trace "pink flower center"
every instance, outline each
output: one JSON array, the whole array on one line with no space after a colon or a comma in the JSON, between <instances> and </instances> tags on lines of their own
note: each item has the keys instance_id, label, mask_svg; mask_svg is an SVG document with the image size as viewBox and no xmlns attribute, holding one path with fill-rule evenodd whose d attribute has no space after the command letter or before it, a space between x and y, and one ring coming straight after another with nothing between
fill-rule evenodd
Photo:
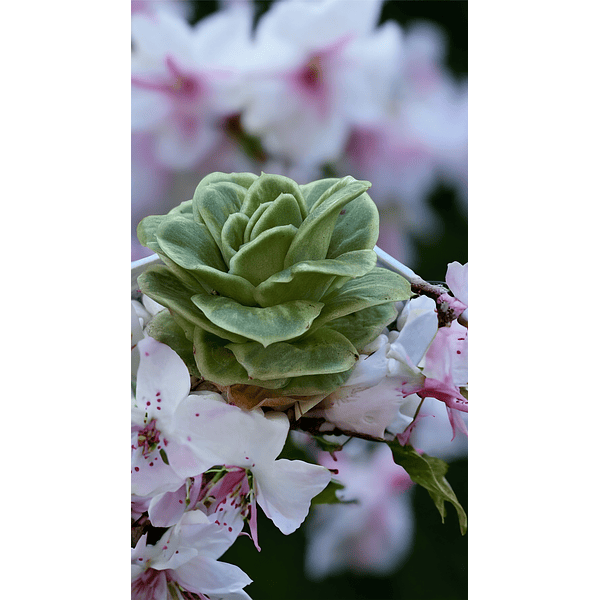
<instances>
[{"instance_id":1,"label":"pink flower center","mask_svg":"<svg viewBox=\"0 0 600 600\"><path fill-rule=\"evenodd\" d=\"M156 427L156 420L152 419L144 428L139 431L137 440L138 446L142 448L144 457L146 457L157 448L160 449L160 432Z\"/></svg>"}]
</instances>

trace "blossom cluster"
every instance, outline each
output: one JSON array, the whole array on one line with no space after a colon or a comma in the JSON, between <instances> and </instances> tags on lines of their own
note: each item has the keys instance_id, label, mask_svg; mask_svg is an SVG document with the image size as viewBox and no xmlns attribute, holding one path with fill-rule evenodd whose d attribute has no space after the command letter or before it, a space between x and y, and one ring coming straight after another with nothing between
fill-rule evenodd
<instances>
[{"instance_id":1,"label":"blossom cluster","mask_svg":"<svg viewBox=\"0 0 600 600\"><path fill-rule=\"evenodd\" d=\"M239 535L246 524L258 550L257 504L285 535L295 531L307 516L312 498L324 489L331 479L331 472L325 467L300 461L277 460L288 434L289 420L282 412L246 411L226 403L219 393L208 390L190 391L190 374L185 364L172 349L150 337L131 338L139 360L132 403L131 475L132 501L132 529L135 544L132 550L132 599L200 598L240 600L249 597L242 589L252 581L237 566L217 561Z\"/></svg>"},{"instance_id":2,"label":"blossom cluster","mask_svg":"<svg viewBox=\"0 0 600 600\"><path fill-rule=\"evenodd\" d=\"M456 315L465 315L468 306L467 265L449 264L446 291L435 299L420 295L399 304L400 316L362 351L358 364L346 383L304 414L257 408L248 411L227 402L215 386L190 377L190 370L176 352L148 335L152 321L166 309L145 295L132 300L132 502L132 598L220 598L236 600L249 597L243 588L252 581L238 567L217 561L246 527L258 550L257 504L282 533L291 534L306 520L313 498L331 484L333 471L344 488L336 493L339 499L353 503L317 508L309 523L307 565L309 575L318 578L349 567L382 574L394 567L411 549L413 522L407 493L414 483L408 473L394 461L386 443L370 449L357 440L333 459L328 452L313 453L315 464L278 458L290 433L290 426L316 422L319 434L335 433L410 444L441 453L449 447L447 441L440 444L443 427L437 407L444 407L453 436L466 434L467 328L454 320L440 327L440 317L450 306Z\"/></svg>"},{"instance_id":3,"label":"blossom cluster","mask_svg":"<svg viewBox=\"0 0 600 600\"><path fill-rule=\"evenodd\" d=\"M383 0L352 2L345 0L278 0L257 20L253 2L222 2L219 9L191 26L181 2L136 2L132 9L132 221L135 226L143 216L172 208L169 201L173 188L190 195L196 182L209 172L267 172L287 175L301 183L329 174L348 172L373 183L373 198L386 216L380 243L396 256L408 250L400 248L399 228L418 234L431 230L435 220L425 200L440 179L450 183L466 198L467 160L467 86L453 76L444 64L445 40L439 30L426 21L403 28L394 19L380 23ZM133 259L146 254L133 238Z\"/></svg>"}]
</instances>

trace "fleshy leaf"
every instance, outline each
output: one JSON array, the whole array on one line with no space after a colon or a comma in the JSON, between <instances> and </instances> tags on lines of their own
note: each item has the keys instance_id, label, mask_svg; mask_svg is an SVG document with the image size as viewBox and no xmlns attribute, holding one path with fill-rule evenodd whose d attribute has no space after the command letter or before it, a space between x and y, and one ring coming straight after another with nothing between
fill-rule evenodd
<instances>
[{"instance_id":1,"label":"fleshy leaf","mask_svg":"<svg viewBox=\"0 0 600 600\"><path fill-rule=\"evenodd\" d=\"M275 378L269 381L252 380L245 369L236 359L234 355L227 347L228 342L197 326L194 335L194 356L199 371L205 379L223 386L238 384L250 384L271 389L283 387L291 380L287 377Z\"/></svg>"},{"instance_id":2,"label":"fleshy leaf","mask_svg":"<svg viewBox=\"0 0 600 600\"><path fill-rule=\"evenodd\" d=\"M411 294L410 284L401 276L386 269L376 267L364 276L346 282L343 286L324 297L323 301L326 305L313 327L318 327L332 320L369 307L387 303L400 301L409 298Z\"/></svg>"},{"instance_id":3,"label":"fleshy leaf","mask_svg":"<svg viewBox=\"0 0 600 600\"><path fill-rule=\"evenodd\" d=\"M307 208L303 196L297 183L291 179L280 175L263 174L249 187L242 206L241 211L250 217L258 207L262 203L274 201L283 193L291 194L296 199L302 219L305 219L307 215Z\"/></svg>"},{"instance_id":4,"label":"fleshy leaf","mask_svg":"<svg viewBox=\"0 0 600 600\"><path fill-rule=\"evenodd\" d=\"M179 216L168 219L157 228L155 235L161 249L171 260L186 270L191 272L200 271L208 267L222 271L227 270L219 248L206 226L184 217Z\"/></svg>"},{"instance_id":5,"label":"fleshy leaf","mask_svg":"<svg viewBox=\"0 0 600 600\"><path fill-rule=\"evenodd\" d=\"M255 288L254 297L261 306L271 306L278 303L296 299L319 300L324 294L328 293L334 281L342 277L359 277L369 272L374 266L376 262L376 254L370 249L345 254L336 259L315 261L304 261L275 274Z\"/></svg>"},{"instance_id":6,"label":"fleshy leaf","mask_svg":"<svg viewBox=\"0 0 600 600\"><path fill-rule=\"evenodd\" d=\"M225 182L229 182L234 183L248 189L251 185L258 177L256 174L247 172L235 173L214 172L207 175L200 181L199 186L206 186L210 184Z\"/></svg>"},{"instance_id":7,"label":"fleshy leaf","mask_svg":"<svg viewBox=\"0 0 600 600\"><path fill-rule=\"evenodd\" d=\"M221 236L221 246L224 259L228 268L231 259L239 249L244 242L244 232L249 220L247 216L242 213L233 213L226 221L222 229Z\"/></svg>"},{"instance_id":8,"label":"fleshy leaf","mask_svg":"<svg viewBox=\"0 0 600 600\"><path fill-rule=\"evenodd\" d=\"M243 242L247 243L251 241L251 236L253 228L264 212L268 209L272 202L264 202L258 206L254 213L249 218L243 234Z\"/></svg>"},{"instance_id":9,"label":"fleshy leaf","mask_svg":"<svg viewBox=\"0 0 600 600\"><path fill-rule=\"evenodd\" d=\"M309 212L311 211L313 206L319 199L325 191L337 183L340 179L336 178L325 178L305 184L299 186L305 200Z\"/></svg>"},{"instance_id":10,"label":"fleshy leaf","mask_svg":"<svg viewBox=\"0 0 600 600\"><path fill-rule=\"evenodd\" d=\"M206 292L226 295L243 304L250 305L255 304L253 293L255 289L245 278L227 273L227 268L221 256L220 250L210 234L206 226L182 217L176 217L165 222L158 229L156 236L162 253L182 269L187 276L192 274ZM180 276L180 272L176 271L176 275ZM186 279L187 285L191 283Z\"/></svg>"},{"instance_id":11,"label":"fleshy leaf","mask_svg":"<svg viewBox=\"0 0 600 600\"><path fill-rule=\"evenodd\" d=\"M384 328L388 325L397 317L398 313L393 303L388 303L369 307L328 322L326 327L337 331L345 336L355 347L360 352L366 346L377 338L381 333Z\"/></svg>"},{"instance_id":12,"label":"fleshy leaf","mask_svg":"<svg viewBox=\"0 0 600 600\"><path fill-rule=\"evenodd\" d=\"M410 445L402 446L395 438L389 445L392 451L395 462L407 471L412 481L426 489L430 495L444 522L446 514L445 501L450 502L457 510L461 534L465 534L467 530L467 516L450 485L444 476L448 469L448 465L440 459L419 453Z\"/></svg>"},{"instance_id":13,"label":"fleshy leaf","mask_svg":"<svg viewBox=\"0 0 600 600\"><path fill-rule=\"evenodd\" d=\"M250 236L250 240L254 239L263 232L276 227L290 224L297 228L302 224L302 219L297 201L291 194L286 193L280 195L276 200L269 204L267 208L253 227Z\"/></svg>"},{"instance_id":14,"label":"fleshy leaf","mask_svg":"<svg viewBox=\"0 0 600 600\"><path fill-rule=\"evenodd\" d=\"M312 396L321 394L328 395L343 385L348 380L354 369L354 364L349 370L336 373L306 375L292 378L288 384L277 390L283 396Z\"/></svg>"},{"instance_id":15,"label":"fleshy leaf","mask_svg":"<svg viewBox=\"0 0 600 600\"><path fill-rule=\"evenodd\" d=\"M379 236L379 212L368 194L364 193L345 206L335 224L331 237L327 258L336 258L350 251L366 249L373 249Z\"/></svg>"},{"instance_id":16,"label":"fleshy leaf","mask_svg":"<svg viewBox=\"0 0 600 600\"><path fill-rule=\"evenodd\" d=\"M334 193L312 210L302 224L285 258L284 268L289 267L296 263L307 260L318 260L326 258L330 244L332 234L341 210L350 202L366 191L370 186L370 182L356 181L352 177L352 181Z\"/></svg>"},{"instance_id":17,"label":"fleshy leaf","mask_svg":"<svg viewBox=\"0 0 600 600\"><path fill-rule=\"evenodd\" d=\"M191 374L200 377L200 374L197 368L193 352L193 344L186 336L184 331L177 323L168 310L163 310L156 314L149 323L146 329L146 334L160 342L166 344L176 352L184 362Z\"/></svg>"},{"instance_id":18,"label":"fleshy leaf","mask_svg":"<svg viewBox=\"0 0 600 600\"><path fill-rule=\"evenodd\" d=\"M243 306L229 298L217 296L203 295L192 296L192 302L201 309L205 316L213 323L229 331L260 343L265 347L276 342L294 339L305 333L319 314L324 305L319 302L311 302L302 300L283 303L267 308L257 308Z\"/></svg>"},{"instance_id":19,"label":"fleshy leaf","mask_svg":"<svg viewBox=\"0 0 600 600\"><path fill-rule=\"evenodd\" d=\"M243 196L246 191L243 187L231 182L221 182L216 184L206 185L199 184L194 194L193 203L194 213L199 215L204 221L213 238L222 252L223 251L221 237L222 228L230 215L240 211Z\"/></svg>"},{"instance_id":20,"label":"fleshy leaf","mask_svg":"<svg viewBox=\"0 0 600 600\"><path fill-rule=\"evenodd\" d=\"M227 345L252 378L263 379L269 379L344 372L354 366L359 357L353 345L340 333L324 328L311 336L292 343L284 342L277 342L265 348L256 342L251 342L239 344L233 343Z\"/></svg>"},{"instance_id":21,"label":"fleshy leaf","mask_svg":"<svg viewBox=\"0 0 600 600\"><path fill-rule=\"evenodd\" d=\"M161 265L155 265L148 268L138 279L141 290L152 299L173 311L177 316L192 324L203 328L223 338L240 343L246 342L247 338L225 329L219 327L210 321L192 301L192 296L197 296L197 291L192 291L188 288L176 277L172 274L168 268ZM190 327L178 321L182 328L189 333Z\"/></svg>"},{"instance_id":22,"label":"fleshy leaf","mask_svg":"<svg viewBox=\"0 0 600 600\"><path fill-rule=\"evenodd\" d=\"M293 225L285 225L265 231L252 241L243 245L230 262L230 273L241 276L255 286L260 284L274 274L282 270L285 255L296 234L297 230Z\"/></svg>"}]
</instances>

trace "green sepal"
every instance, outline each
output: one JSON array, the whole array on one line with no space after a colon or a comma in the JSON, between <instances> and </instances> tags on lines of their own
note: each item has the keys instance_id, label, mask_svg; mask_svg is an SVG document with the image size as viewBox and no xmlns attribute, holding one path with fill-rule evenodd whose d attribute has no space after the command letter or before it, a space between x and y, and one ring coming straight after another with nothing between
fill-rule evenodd
<instances>
[{"instance_id":1,"label":"green sepal","mask_svg":"<svg viewBox=\"0 0 600 600\"><path fill-rule=\"evenodd\" d=\"M444 522L446 514L445 502L450 502L457 511L461 534L465 534L467 530L467 516L450 485L444 477L448 469L448 464L442 460L425 454L420 454L410 445L403 446L395 439L388 443L392 451L394 461L405 469L413 482L425 488L430 495Z\"/></svg>"},{"instance_id":2,"label":"green sepal","mask_svg":"<svg viewBox=\"0 0 600 600\"><path fill-rule=\"evenodd\" d=\"M229 269L231 274L239 275L255 286L260 284L274 274L282 270L285 255L296 234L297 230L293 225L289 224L284 226L275 227L262 233L253 240L241 246L240 250L231 259Z\"/></svg>"},{"instance_id":3,"label":"green sepal","mask_svg":"<svg viewBox=\"0 0 600 600\"><path fill-rule=\"evenodd\" d=\"M329 196L323 202L317 201L318 206L313 208L300 227L293 241L285 258L284 267L287 268L296 263L307 260L321 260L327 257L333 231L341 210L350 202L366 191L370 186L370 182L357 181L349 177L344 179L346 185L342 187L334 186L337 190Z\"/></svg>"},{"instance_id":4,"label":"green sepal","mask_svg":"<svg viewBox=\"0 0 600 600\"><path fill-rule=\"evenodd\" d=\"M304 261L273 275L255 288L254 293L255 300L262 306L270 306L294 299L319 300L335 286L335 282L339 280L343 283L346 279L359 277L369 272L375 265L377 258L374 250L360 250L355 252L350 252L335 259L312 261Z\"/></svg>"},{"instance_id":5,"label":"green sepal","mask_svg":"<svg viewBox=\"0 0 600 600\"><path fill-rule=\"evenodd\" d=\"M149 323L146 329L147 335L168 346L175 351L184 362L191 374L200 377L197 367L193 352L193 344L186 336L184 331L177 323L168 310L163 310L156 314Z\"/></svg>"},{"instance_id":6,"label":"green sepal","mask_svg":"<svg viewBox=\"0 0 600 600\"><path fill-rule=\"evenodd\" d=\"M247 372L227 346L229 342L197 326L194 333L194 356L198 370L206 380L224 386L239 384L255 385L269 389L276 389L284 386L291 380L287 377L273 379L269 381L257 380L250 378Z\"/></svg>"},{"instance_id":7,"label":"green sepal","mask_svg":"<svg viewBox=\"0 0 600 600\"><path fill-rule=\"evenodd\" d=\"M339 332L323 328L311 336L292 343L286 342L277 342L265 348L257 342L251 342L239 344L232 343L227 346L253 379L273 379L287 377L294 377L345 372L354 366L359 356L353 345Z\"/></svg>"},{"instance_id":8,"label":"green sepal","mask_svg":"<svg viewBox=\"0 0 600 600\"><path fill-rule=\"evenodd\" d=\"M297 338L307 331L324 306L321 302L313 302L300 300L282 303L268 308L259 308L243 306L228 297L205 295L196 295L191 298L192 302L198 307L211 322L229 332L241 335L250 340L256 341L266 347L274 343Z\"/></svg>"}]
</instances>

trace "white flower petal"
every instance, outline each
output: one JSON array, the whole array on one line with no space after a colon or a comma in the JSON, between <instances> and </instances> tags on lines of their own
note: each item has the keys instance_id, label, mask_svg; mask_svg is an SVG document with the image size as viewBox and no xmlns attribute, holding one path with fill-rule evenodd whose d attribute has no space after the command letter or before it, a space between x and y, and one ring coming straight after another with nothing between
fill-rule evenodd
<instances>
[{"instance_id":1,"label":"white flower petal","mask_svg":"<svg viewBox=\"0 0 600 600\"><path fill-rule=\"evenodd\" d=\"M140 354L140 365L138 372L136 387L136 401L138 408L142 408L148 412L150 418L162 418L173 413L178 403L189 394L190 386L190 377L188 369L176 352L166 345L160 343L152 338L147 337L138 343L138 347Z\"/></svg>"},{"instance_id":2,"label":"white flower petal","mask_svg":"<svg viewBox=\"0 0 600 600\"><path fill-rule=\"evenodd\" d=\"M197 594L206 594L210 596L241 592L243 587L253 582L239 567L227 563L223 563L206 556L198 556L175 570L175 579L186 589Z\"/></svg>"},{"instance_id":3,"label":"white flower petal","mask_svg":"<svg viewBox=\"0 0 600 600\"><path fill-rule=\"evenodd\" d=\"M275 461L272 465L259 466L253 471L256 479L257 489L257 501L265 513L282 532L287 535L298 529L308 514L312 498L322 491L327 485L331 479L331 474L327 468L299 461L293 461L283 459Z\"/></svg>"}]
</instances>

